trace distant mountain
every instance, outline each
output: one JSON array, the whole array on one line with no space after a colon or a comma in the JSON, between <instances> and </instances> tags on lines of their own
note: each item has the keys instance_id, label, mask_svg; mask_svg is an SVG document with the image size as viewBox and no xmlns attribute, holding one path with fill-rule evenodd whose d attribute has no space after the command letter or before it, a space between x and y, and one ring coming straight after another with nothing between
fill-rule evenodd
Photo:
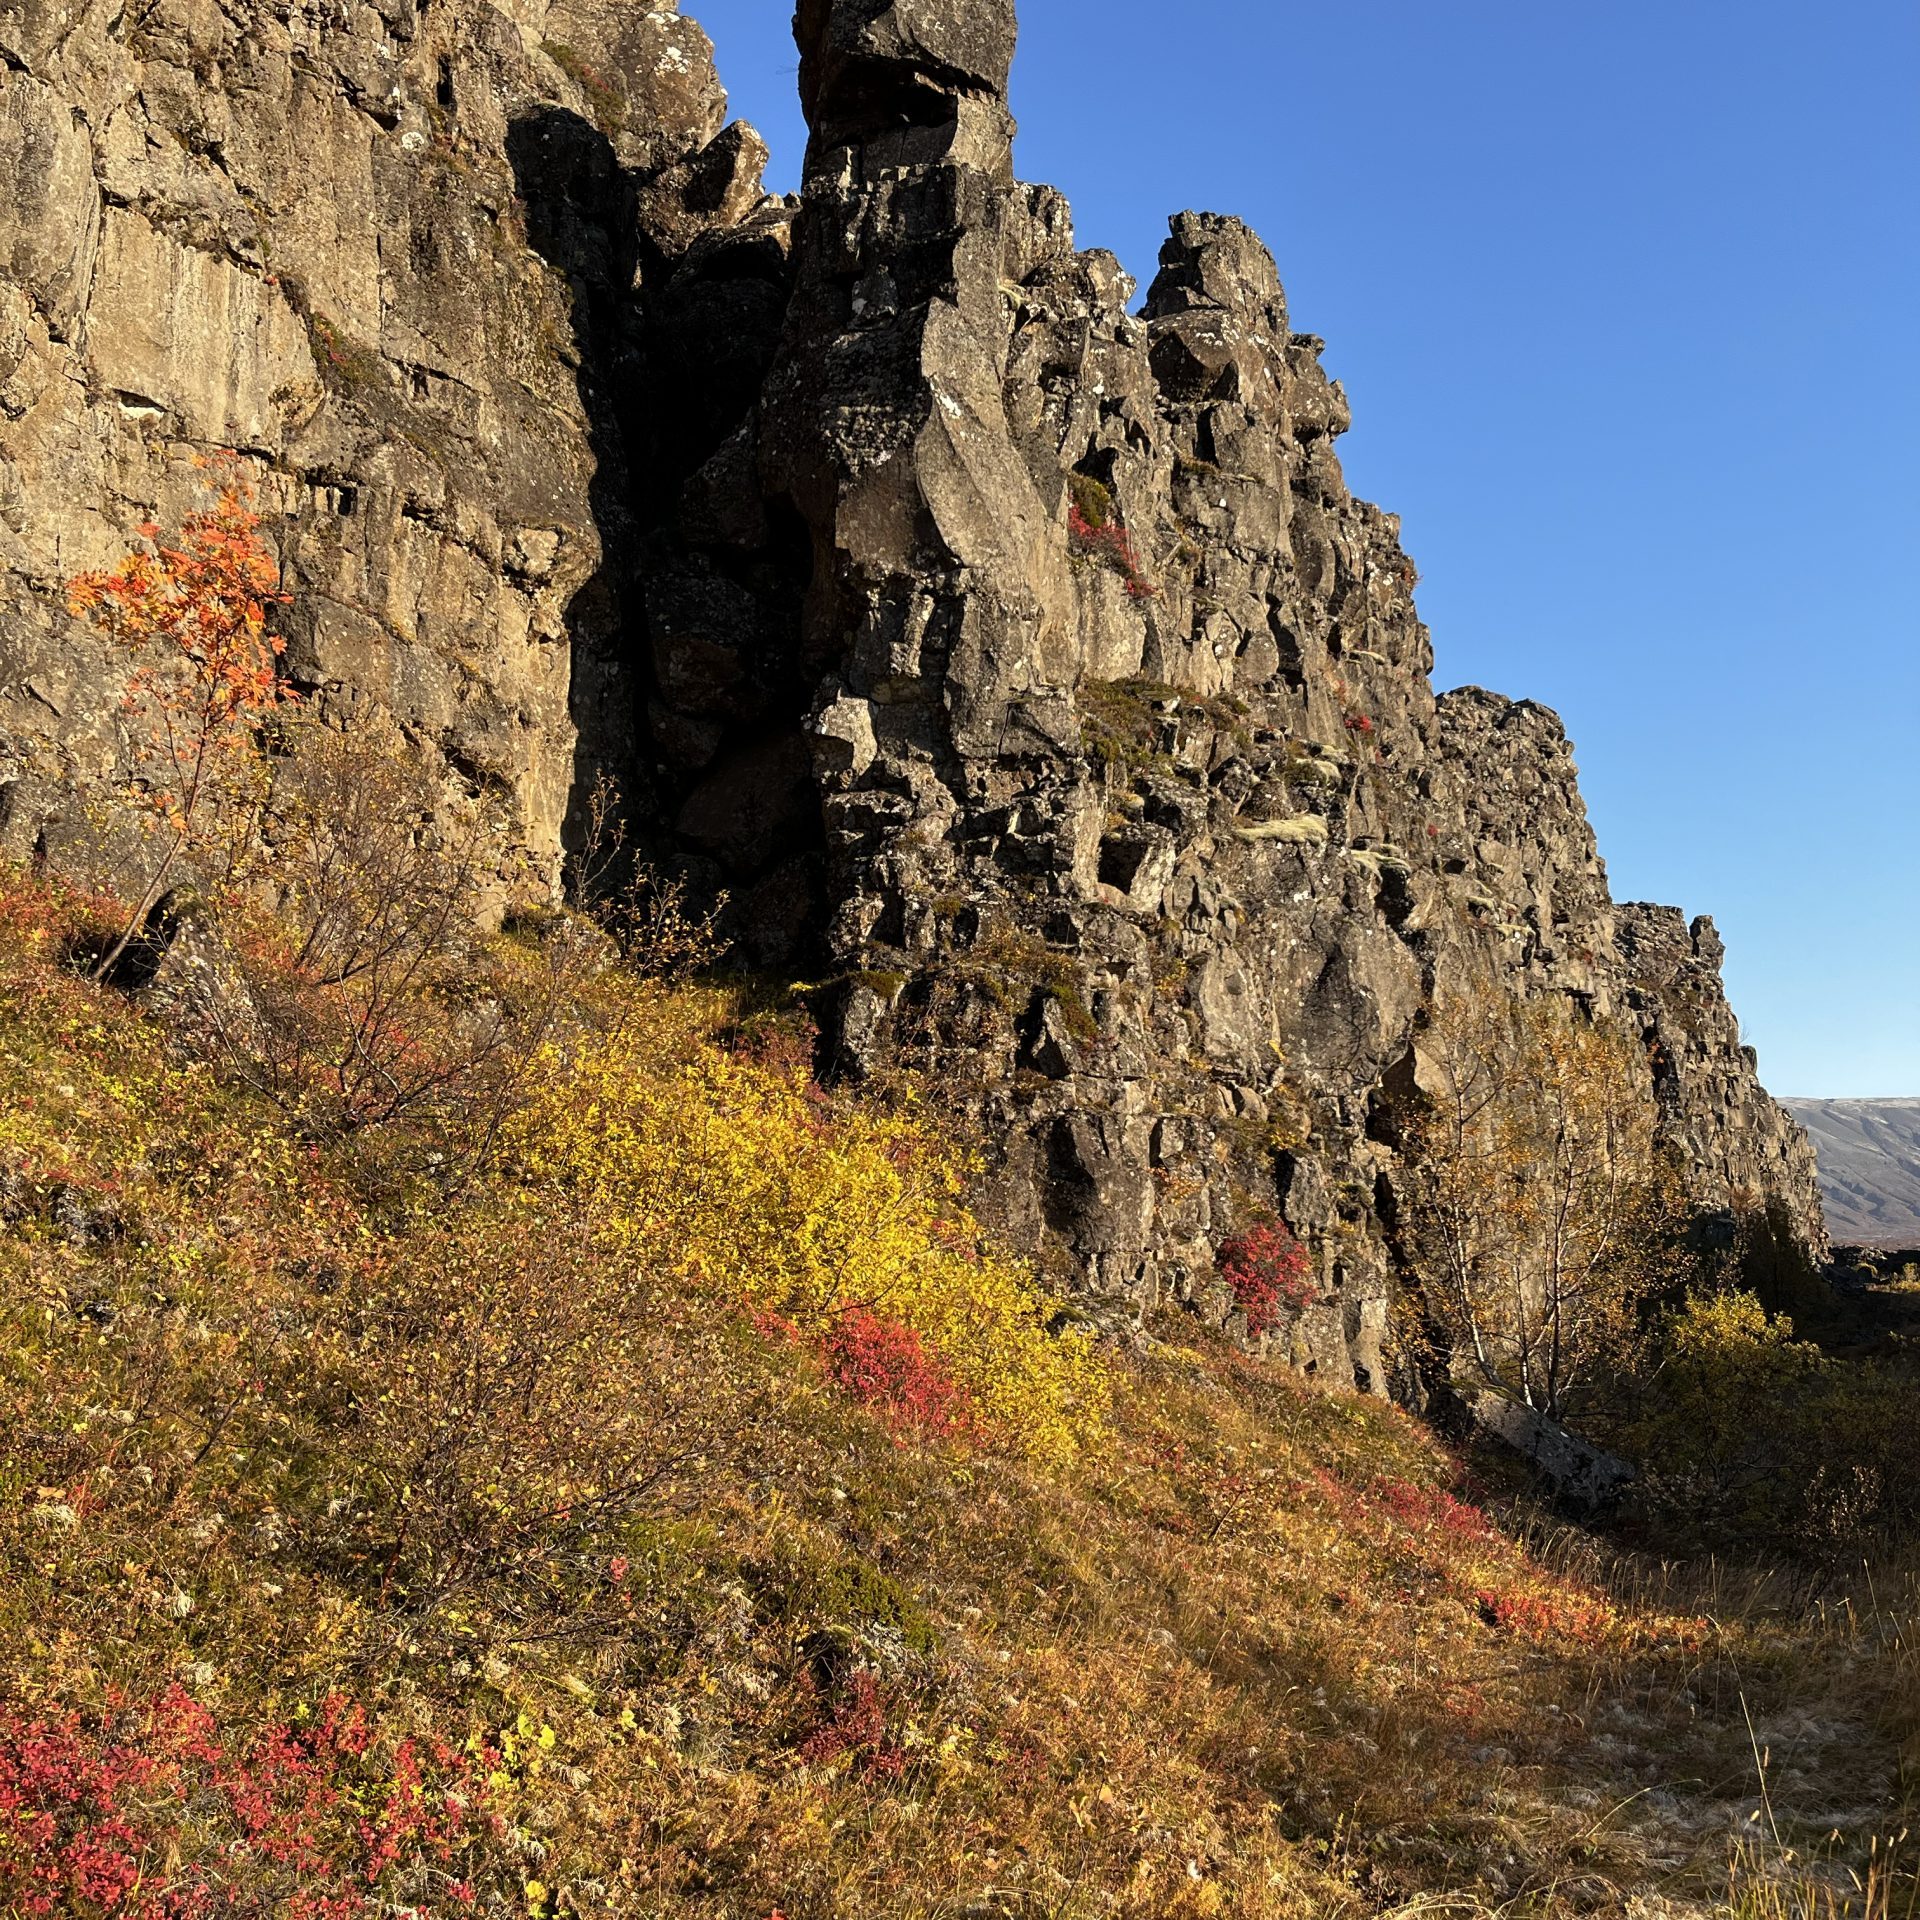
<instances>
[{"instance_id":1,"label":"distant mountain","mask_svg":"<svg viewBox=\"0 0 1920 1920\"><path fill-rule=\"evenodd\" d=\"M1818 1153L1821 1186L1831 1234L1835 1243L1877 1246L1920 1247L1920 1099L1906 1100L1787 1100L1782 1103L1809 1133Z\"/></svg>"}]
</instances>

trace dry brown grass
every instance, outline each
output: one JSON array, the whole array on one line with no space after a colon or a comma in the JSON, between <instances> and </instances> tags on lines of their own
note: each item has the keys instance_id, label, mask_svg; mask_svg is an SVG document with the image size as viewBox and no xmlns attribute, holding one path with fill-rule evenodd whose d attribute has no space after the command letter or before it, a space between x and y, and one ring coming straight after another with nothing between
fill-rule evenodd
<instances>
[{"instance_id":1,"label":"dry brown grass","mask_svg":"<svg viewBox=\"0 0 1920 1920\"><path fill-rule=\"evenodd\" d=\"M1482 1489L1419 1422L1382 1404L1319 1391L1172 1321L1117 1368L1112 1439L1072 1467L903 1436L846 1400L817 1359L684 1275L607 1267L593 1219L512 1210L482 1181L441 1202L409 1149L383 1167L378 1129L341 1148L295 1137L278 1108L176 1059L137 1013L62 971L30 899L0 924L0 1158L7 1176L0 1256L0 1706L100 1713L109 1696L184 1683L237 1734L338 1689L366 1702L381 1725L498 1749L482 1910L684 1920L1082 1920L1171 1916L1725 1914L1740 1920L1896 1920L1915 1911L1902 1823L1920 1699L1913 1580L1636 1560L1543 1521L1510 1489ZM721 996L648 1001L689 1046L730 1017ZM237 1912L276 1913L241 1865L229 1869Z\"/></svg>"}]
</instances>

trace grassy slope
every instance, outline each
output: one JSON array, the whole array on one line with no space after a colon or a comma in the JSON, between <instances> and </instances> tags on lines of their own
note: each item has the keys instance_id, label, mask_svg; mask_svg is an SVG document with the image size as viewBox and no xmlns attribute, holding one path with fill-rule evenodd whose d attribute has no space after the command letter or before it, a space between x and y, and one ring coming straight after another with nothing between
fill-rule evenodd
<instances>
[{"instance_id":1,"label":"grassy slope","mask_svg":"<svg viewBox=\"0 0 1920 1920\"><path fill-rule=\"evenodd\" d=\"M141 1015L62 971L30 897L17 895L0 929L0 1687L14 1728L72 1708L88 1726L180 1682L237 1743L340 1692L364 1704L384 1741L430 1732L481 1755L492 1825L464 1860L482 1911L722 1917L1637 1912L1727 1900L1729 1851L1745 1837L1742 1913L1827 1912L1821 1885L1777 1878L1784 1847L1853 1860L1900 1823L1899 1754L1912 1687L1903 1602L1806 1601L1730 1575L1613 1563L1576 1536L1541 1537L1515 1498L1465 1499L1462 1464L1401 1412L1309 1388L1172 1323L1116 1370L1112 1435L1072 1466L904 1436L836 1390L811 1344L788 1340L679 1271L609 1270L602 1244L576 1221L519 1233L488 1187L435 1198L400 1137L321 1147L168 1052ZM155 1814L176 1858L214 1860L240 1911L293 1913L291 1885L184 1800ZM458 1441L498 1447L479 1504L436 1506L437 1468L413 1442L465 1405ZM443 1356L455 1325L507 1389L457 1402ZM460 1911L425 1868L383 1889L424 1914ZM689 1046L721 1010L690 996L675 1016ZM1773 1784L1772 1814L1757 1821L1756 1743ZM589 1486L579 1462L600 1451L623 1465Z\"/></svg>"}]
</instances>

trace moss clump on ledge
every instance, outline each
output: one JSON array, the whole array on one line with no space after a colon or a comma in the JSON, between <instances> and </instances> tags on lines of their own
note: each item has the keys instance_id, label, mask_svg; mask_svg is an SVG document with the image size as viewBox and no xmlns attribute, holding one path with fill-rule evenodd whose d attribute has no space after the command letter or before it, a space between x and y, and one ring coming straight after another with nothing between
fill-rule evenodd
<instances>
[{"instance_id":1,"label":"moss clump on ledge","mask_svg":"<svg viewBox=\"0 0 1920 1920\"><path fill-rule=\"evenodd\" d=\"M1005 1013L1018 1015L1038 990L1058 1004L1070 1035L1084 1044L1099 1039L1099 1027L1086 1000L1081 969L1072 955L1049 947L1041 938L1005 925L990 926L972 948L956 959L949 970L955 977L980 987Z\"/></svg>"},{"instance_id":2,"label":"moss clump on ledge","mask_svg":"<svg viewBox=\"0 0 1920 1920\"><path fill-rule=\"evenodd\" d=\"M1141 677L1119 681L1088 681L1078 691L1084 744L1091 759L1111 775L1149 773L1191 781L1193 774L1179 765L1177 755L1184 727L1193 719L1242 741L1246 739L1247 704L1232 694L1205 696Z\"/></svg>"},{"instance_id":3,"label":"moss clump on ledge","mask_svg":"<svg viewBox=\"0 0 1920 1920\"><path fill-rule=\"evenodd\" d=\"M1293 786L1311 789L1325 790L1339 787L1345 776L1345 769L1332 750L1317 742L1292 741L1288 744L1285 777Z\"/></svg>"},{"instance_id":4,"label":"moss clump on ledge","mask_svg":"<svg viewBox=\"0 0 1920 1920\"><path fill-rule=\"evenodd\" d=\"M627 97L617 84L568 45L550 40L541 42L541 51L577 86L584 97L597 127L609 137L616 137L625 130L628 114Z\"/></svg>"},{"instance_id":5,"label":"moss clump on ledge","mask_svg":"<svg viewBox=\"0 0 1920 1920\"><path fill-rule=\"evenodd\" d=\"M868 969L857 971L845 977L847 984L864 989L889 1005L896 1001L909 983L910 976L905 971Z\"/></svg>"},{"instance_id":6,"label":"moss clump on ledge","mask_svg":"<svg viewBox=\"0 0 1920 1920\"><path fill-rule=\"evenodd\" d=\"M1072 507L1089 528L1097 532L1104 530L1114 523L1115 509L1112 493L1106 485L1091 475L1076 471L1068 476L1068 489Z\"/></svg>"},{"instance_id":7,"label":"moss clump on ledge","mask_svg":"<svg viewBox=\"0 0 1920 1920\"><path fill-rule=\"evenodd\" d=\"M350 336L324 314L312 313L306 317L307 334L317 367L326 386L348 398L367 397L390 386L385 360L376 349Z\"/></svg>"}]
</instances>

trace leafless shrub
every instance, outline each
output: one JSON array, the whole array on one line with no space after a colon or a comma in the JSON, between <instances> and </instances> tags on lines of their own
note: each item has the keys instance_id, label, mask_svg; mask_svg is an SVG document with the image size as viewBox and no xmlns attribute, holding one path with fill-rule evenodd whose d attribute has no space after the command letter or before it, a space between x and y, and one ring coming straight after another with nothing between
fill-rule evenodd
<instances>
[{"instance_id":1,"label":"leafless shrub","mask_svg":"<svg viewBox=\"0 0 1920 1920\"><path fill-rule=\"evenodd\" d=\"M588 940L561 915L532 938L487 941L478 932L487 889L500 875L494 836L478 807L447 804L421 763L377 740L323 734L310 741L276 791L262 888L224 897L212 914L219 957L201 967L201 985L180 1025L188 1038L242 1084L269 1097L318 1134L339 1135L404 1121L420 1123L458 1145L489 1136L591 960Z\"/></svg>"},{"instance_id":2,"label":"leafless shrub","mask_svg":"<svg viewBox=\"0 0 1920 1920\"><path fill-rule=\"evenodd\" d=\"M626 825L619 788L608 775L600 775L588 794L581 843L571 862L572 891L579 906L613 941L624 966L649 978L683 978L715 964L725 954L726 944L717 927L727 901L723 894L703 913L690 905L684 879L666 877L638 857Z\"/></svg>"},{"instance_id":3,"label":"leafless shrub","mask_svg":"<svg viewBox=\"0 0 1920 1920\"><path fill-rule=\"evenodd\" d=\"M314 1395L355 1433L331 1499L314 1503L305 1552L365 1569L383 1606L418 1616L492 1581L536 1594L590 1542L604 1540L637 1514L658 1515L707 1470L714 1437L707 1410L650 1389L685 1341L707 1338L676 1304L594 1254L581 1222L559 1213L492 1220L484 1233L442 1233L347 1285L327 1303L318 1351L333 1356L336 1372Z\"/></svg>"}]
</instances>

